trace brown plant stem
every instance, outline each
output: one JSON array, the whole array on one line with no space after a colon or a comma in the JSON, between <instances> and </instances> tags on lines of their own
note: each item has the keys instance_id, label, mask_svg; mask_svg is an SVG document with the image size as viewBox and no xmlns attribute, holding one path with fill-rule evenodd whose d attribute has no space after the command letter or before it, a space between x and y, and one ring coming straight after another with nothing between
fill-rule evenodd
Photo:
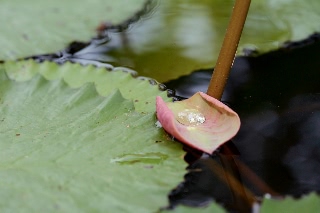
<instances>
[{"instance_id":1,"label":"brown plant stem","mask_svg":"<svg viewBox=\"0 0 320 213\"><path fill-rule=\"evenodd\" d=\"M207 92L207 94L219 100L221 99L224 90L236 53L238 45L244 25L247 15L251 1L252 0L236 0L231 17L224 39L219 55L216 66L211 79Z\"/></svg>"}]
</instances>

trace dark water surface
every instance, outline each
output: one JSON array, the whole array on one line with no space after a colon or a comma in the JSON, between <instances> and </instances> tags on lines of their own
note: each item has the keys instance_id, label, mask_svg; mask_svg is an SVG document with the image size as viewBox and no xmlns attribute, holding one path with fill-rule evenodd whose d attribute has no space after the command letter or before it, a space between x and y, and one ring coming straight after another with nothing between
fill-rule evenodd
<instances>
[{"instance_id":1,"label":"dark water surface","mask_svg":"<svg viewBox=\"0 0 320 213\"><path fill-rule=\"evenodd\" d=\"M228 104L239 114L242 124L239 132L232 141L239 153L235 151L229 153L225 151L217 152L212 157L192 154L194 161L190 166L191 171L185 177L186 181L178 189L173 191L170 197L172 205L179 203L190 205L202 205L211 199L215 199L224 205L230 210L245 211L252 199L268 194L276 196L285 195L291 195L297 197L312 191L320 192L320 62L319 58L320 52L320 35L316 34L303 41L289 44L285 48L255 57L237 57L222 100ZM178 96L188 97L198 91L206 92L207 87L213 70L198 70L191 74L165 83L168 87L176 90ZM228 183L227 178L230 174L239 173L240 178L235 176L246 191L243 195L234 194L234 190L239 192L241 187L232 188L232 184ZM224 175L223 182L220 177L219 169Z\"/></svg>"}]
</instances>

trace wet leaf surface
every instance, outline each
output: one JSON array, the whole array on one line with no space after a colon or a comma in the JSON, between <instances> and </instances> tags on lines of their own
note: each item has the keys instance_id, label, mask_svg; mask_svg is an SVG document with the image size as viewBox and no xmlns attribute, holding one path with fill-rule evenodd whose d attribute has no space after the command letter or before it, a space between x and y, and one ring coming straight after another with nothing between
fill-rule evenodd
<instances>
[{"instance_id":1,"label":"wet leaf surface","mask_svg":"<svg viewBox=\"0 0 320 213\"><path fill-rule=\"evenodd\" d=\"M291 45L285 48L256 57L238 57L235 61L228 84L222 99L226 103L230 105L240 116L242 124L239 132L232 141L240 153L239 157L234 151L228 152L233 157L232 161L219 167L228 174L233 161L237 164L231 173L239 173L239 177L234 177L252 193L258 196L262 196L266 193L277 196L282 195L300 196L313 191L320 191L320 137L319 133L320 98L319 94L320 64L318 57L320 53L320 41L314 37ZM219 189L224 186L215 171L209 172L212 164L217 161L216 157L206 158L197 153L186 157L191 160L191 168L201 164L200 171L192 170L187 174L186 182L171 196L171 204L183 203L199 205L213 198L232 209L242 209L234 203L234 195L229 183L225 184L225 189ZM188 97L198 91L206 91L211 75L212 70L202 70L166 83L169 88L174 88L179 96ZM219 156L226 156L226 150L220 150Z\"/></svg>"}]
</instances>

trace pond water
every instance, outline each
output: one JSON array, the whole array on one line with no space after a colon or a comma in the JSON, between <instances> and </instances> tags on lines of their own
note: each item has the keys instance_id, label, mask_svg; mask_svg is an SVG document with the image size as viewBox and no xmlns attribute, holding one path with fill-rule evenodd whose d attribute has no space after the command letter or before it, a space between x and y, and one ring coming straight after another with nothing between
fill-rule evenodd
<instances>
[{"instance_id":1,"label":"pond water","mask_svg":"<svg viewBox=\"0 0 320 213\"><path fill-rule=\"evenodd\" d=\"M231 211L248 212L253 202L258 202L263 195L268 194L275 196L287 195L300 196L311 191L320 191L320 108L320 59L320 35L316 34L306 40L289 44L284 48L258 56L241 56L236 59L222 100L238 113L242 122L241 130L234 139L211 156L205 155L186 147L188 153L185 158L191 165L183 183L169 195L171 205L184 204L194 206L204 205L215 199ZM113 66L123 66L138 71L140 75L156 79L175 91L178 97L187 98L199 91L206 91L229 18L233 1L175 1L168 0L155 2L137 22L130 24L126 30L116 29L107 30L107 37L96 39L86 44L76 42L60 53L32 57L41 61L45 59L53 60L61 63L68 60L82 63L108 67ZM128 155L115 160L127 163L138 160L162 161L164 156L134 156ZM263 39L263 34L259 40L252 40L256 44L262 43L269 47L281 46L269 38ZM249 23L255 23L259 18L251 16ZM251 35L246 30L244 35ZM271 30L267 27L262 30ZM255 47L249 44L244 46Z\"/></svg>"},{"instance_id":2,"label":"pond water","mask_svg":"<svg viewBox=\"0 0 320 213\"><path fill-rule=\"evenodd\" d=\"M287 47L279 50L267 53L257 57L237 57L222 100L228 104L239 114L242 124L239 132L231 143L238 151L231 151L222 150L211 157L189 153L187 158L191 159L191 172L187 174L185 183L176 190L172 192L171 197L172 204L181 203L192 205L202 205L212 198L219 201L231 210L245 211L252 199L252 193L255 198L268 194L275 196L290 195L297 197L312 191L320 191L320 136L319 132L320 126L320 86L319 82L320 76L320 62L318 58L320 51L320 35L316 34L303 41L294 43ZM188 97L198 91L206 91L211 77L211 69L195 71L191 74L165 83L169 88L174 88L179 96ZM244 195L233 191L239 191L239 187L232 188L228 181L222 181L217 173L220 169L224 174L226 179L230 173L237 178L243 187Z\"/></svg>"}]
</instances>

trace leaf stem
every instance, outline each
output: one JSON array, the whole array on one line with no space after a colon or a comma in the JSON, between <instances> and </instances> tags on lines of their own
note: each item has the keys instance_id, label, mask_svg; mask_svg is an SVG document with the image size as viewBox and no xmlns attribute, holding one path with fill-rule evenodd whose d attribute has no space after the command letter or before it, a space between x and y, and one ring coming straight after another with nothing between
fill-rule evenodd
<instances>
[{"instance_id":1,"label":"leaf stem","mask_svg":"<svg viewBox=\"0 0 320 213\"><path fill-rule=\"evenodd\" d=\"M237 49L238 45L248 12L251 0L236 0L231 17L224 39L219 55L216 66L211 79L207 92L207 94L219 100L221 99L231 68L233 64Z\"/></svg>"}]
</instances>

